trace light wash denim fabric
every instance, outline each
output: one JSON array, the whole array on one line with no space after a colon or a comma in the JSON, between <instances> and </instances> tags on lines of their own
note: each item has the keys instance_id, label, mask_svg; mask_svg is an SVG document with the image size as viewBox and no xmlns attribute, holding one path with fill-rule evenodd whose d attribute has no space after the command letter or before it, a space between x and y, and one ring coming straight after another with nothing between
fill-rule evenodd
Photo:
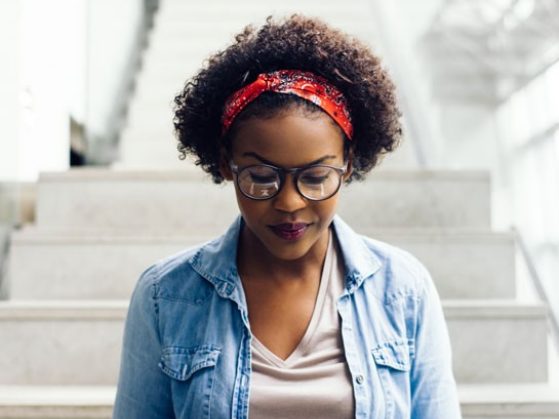
<instances>
[{"instance_id":1,"label":"light wash denim fabric","mask_svg":"<svg viewBox=\"0 0 559 419\"><path fill-rule=\"evenodd\" d=\"M133 292L126 321L119 379L113 419L204 419L247 418L251 377L251 334L244 293L236 267L236 255L239 233L244 221L240 216L223 236L200 247L177 254L155 264L142 274ZM340 245L345 266L346 288L338 301L342 336L346 359L353 379L356 418L395 419L456 419L461 417L451 365L451 353L448 335L438 295L428 272L420 262L407 252L382 242L358 235L336 215L332 224Z\"/></svg>"}]
</instances>

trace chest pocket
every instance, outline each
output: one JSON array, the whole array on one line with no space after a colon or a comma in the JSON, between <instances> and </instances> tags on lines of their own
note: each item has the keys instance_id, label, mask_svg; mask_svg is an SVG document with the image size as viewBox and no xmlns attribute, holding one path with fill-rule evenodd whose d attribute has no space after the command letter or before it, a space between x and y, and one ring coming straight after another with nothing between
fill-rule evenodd
<instances>
[{"instance_id":1,"label":"chest pocket","mask_svg":"<svg viewBox=\"0 0 559 419\"><path fill-rule=\"evenodd\" d=\"M377 367L378 374L382 384L383 393L385 400L386 419L391 419L410 418L410 378L409 374L411 367L411 355L413 350L413 346L402 340L397 340L384 343L376 347L371 350L372 357Z\"/></svg>"},{"instance_id":2,"label":"chest pocket","mask_svg":"<svg viewBox=\"0 0 559 419\"><path fill-rule=\"evenodd\" d=\"M171 383L176 418L208 418L210 414L212 391L216 367L221 351L218 347L211 345L203 345L189 348L176 346L163 348L159 367L166 375L172 378Z\"/></svg>"}]
</instances>

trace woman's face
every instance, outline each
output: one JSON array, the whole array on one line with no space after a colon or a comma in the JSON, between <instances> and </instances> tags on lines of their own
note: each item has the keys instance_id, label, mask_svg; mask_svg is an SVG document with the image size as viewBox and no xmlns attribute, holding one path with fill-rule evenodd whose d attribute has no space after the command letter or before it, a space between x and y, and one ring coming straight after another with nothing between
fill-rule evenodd
<instances>
[{"instance_id":1,"label":"woman's face","mask_svg":"<svg viewBox=\"0 0 559 419\"><path fill-rule=\"evenodd\" d=\"M326 114L319 112L310 114L294 107L281 112L270 118L251 118L240 123L233 139L231 161L241 169L246 166L265 163L284 168L300 167L320 163L342 168L344 164L344 140L341 130ZM292 174L288 174L278 194L267 200L254 200L244 196L235 183L237 200L245 225L243 237L274 257L283 260L295 260L303 257L313 250L324 248L328 237L327 231L336 211L339 193L325 200L319 201L312 201L300 195L294 183ZM226 179L233 180L235 175L223 164L222 170Z\"/></svg>"}]
</instances>

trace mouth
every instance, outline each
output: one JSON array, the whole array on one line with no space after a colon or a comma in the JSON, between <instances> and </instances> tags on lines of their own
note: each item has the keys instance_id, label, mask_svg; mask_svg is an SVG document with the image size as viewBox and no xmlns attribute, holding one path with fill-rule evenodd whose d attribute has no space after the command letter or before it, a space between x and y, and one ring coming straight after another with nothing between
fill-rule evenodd
<instances>
[{"instance_id":1,"label":"mouth","mask_svg":"<svg viewBox=\"0 0 559 419\"><path fill-rule=\"evenodd\" d=\"M274 233L279 237L285 240L296 240L302 237L305 233L309 226L309 224L303 223L284 223L280 224L274 225L269 226Z\"/></svg>"}]
</instances>

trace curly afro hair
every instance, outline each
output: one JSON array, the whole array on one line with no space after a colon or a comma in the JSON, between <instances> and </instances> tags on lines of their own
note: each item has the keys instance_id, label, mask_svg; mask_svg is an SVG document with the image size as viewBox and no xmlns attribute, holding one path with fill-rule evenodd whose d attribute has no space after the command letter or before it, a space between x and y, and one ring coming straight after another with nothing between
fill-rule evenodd
<instances>
[{"instance_id":1,"label":"curly afro hair","mask_svg":"<svg viewBox=\"0 0 559 419\"><path fill-rule=\"evenodd\" d=\"M196 156L196 163L213 177L214 182L220 183L224 180L219 170L222 149L229 150L236 123L251 116L265 117L274 115L281 110L295 105L306 111L323 112L317 106L294 95L266 92L246 107L237 117L228 133L222 136L221 120L224 103L229 96L243 86L254 81L259 74L282 69L296 69L313 72L325 78L342 92L347 100L354 128L353 140L345 142L353 158L353 171L348 181L363 179L364 175L377 165L382 155L394 150L400 142L402 132L394 85L376 57L365 44L317 19L296 15L277 21L268 16L265 24L257 30L249 25L235 37L235 41L231 46L209 58L206 66L194 77L186 83L183 90L175 97L174 126L179 141L178 148L182 160L189 154Z\"/></svg>"}]
</instances>

